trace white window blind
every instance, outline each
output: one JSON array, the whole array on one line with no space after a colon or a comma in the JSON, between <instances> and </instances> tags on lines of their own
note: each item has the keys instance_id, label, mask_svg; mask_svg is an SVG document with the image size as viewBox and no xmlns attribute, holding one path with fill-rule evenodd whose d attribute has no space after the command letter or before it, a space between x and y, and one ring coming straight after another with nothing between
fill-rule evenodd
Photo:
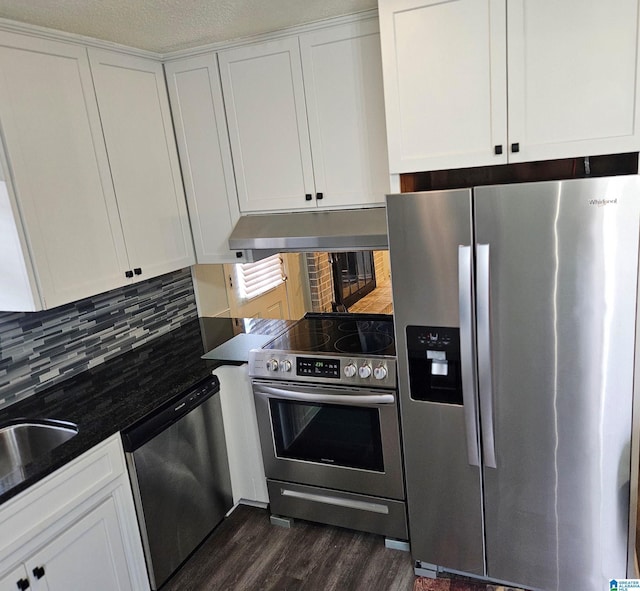
<instances>
[{"instance_id":1,"label":"white window blind","mask_svg":"<svg viewBox=\"0 0 640 591\"><path fill-rule=\"evenodd\" d=\"M259 261L254 263L237 264L237 273L238 289L240 297L248 300L256 297L280 285L284 280L284 275L282 265L282 261L279 254L275 254Z\"/></svg>"}]
</instances>

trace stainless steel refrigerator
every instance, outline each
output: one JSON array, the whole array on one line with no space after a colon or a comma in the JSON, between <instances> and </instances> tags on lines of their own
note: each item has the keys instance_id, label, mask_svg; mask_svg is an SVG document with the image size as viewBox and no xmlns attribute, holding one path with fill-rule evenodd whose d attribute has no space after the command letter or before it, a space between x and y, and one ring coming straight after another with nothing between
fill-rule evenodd
<instances>
[{"instance_id":1,"label":"stainless steel refrigerator","mask_svg":"<svg viewBox=\"0 0 640 591\"><path fill-rule=\"evenodd\" d=\"M412 555L423 569L457 571L534 589L602 591L611 579L627 576L640 196L640 178L632 176L520 184L387 196L387 209L403 439Z\"/></svg>"}]
</instances>

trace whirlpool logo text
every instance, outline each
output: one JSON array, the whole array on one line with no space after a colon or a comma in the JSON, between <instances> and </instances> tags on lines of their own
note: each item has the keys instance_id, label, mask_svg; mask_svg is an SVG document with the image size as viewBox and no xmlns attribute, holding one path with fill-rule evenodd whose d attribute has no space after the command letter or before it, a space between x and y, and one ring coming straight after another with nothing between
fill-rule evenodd
<instances>
[{"instance_id":1,"label":"whirlpool logo text","mask_svg":"<svg viewBox=\"0 0 640 591\"><path fill-rule=\"evenodd\" d=\"M614 199L595 199L589 200L589 205L593 206L602 207L608 205L612 205L617 204L618 200L617 198L612 198Z\"/></svg>"}]
</instances>

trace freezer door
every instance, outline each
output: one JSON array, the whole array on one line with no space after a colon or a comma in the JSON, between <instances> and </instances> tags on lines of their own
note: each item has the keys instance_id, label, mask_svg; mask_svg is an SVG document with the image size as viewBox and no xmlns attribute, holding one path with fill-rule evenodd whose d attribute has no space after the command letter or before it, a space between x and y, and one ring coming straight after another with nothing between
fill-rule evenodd
<instances>
[{"instance_id":1,"label":"freezer door","mask_svg":"<svg viewBox=\"0 0 640 591\"><path fill-rule=\"evenodd\" d=\"M598 591L607 588L608 580L626 576L631 423L640 188L637 176L619 177L479 188L475 190L477 301L479 375L483 442L486 545L488 576L533 589Z\"/></svg>"},{"instance_id":2,"label":"freezer door","mask_svg":"<svg viewBox=\"0 0 640 591\"><path fill-rule=\"evenodd\" d=\"M480 472L477 445L477 414L473 403L474 373L472 360L471 309L471 190L393 195L387 197L387 206L402 427L412 556L416 560L470 573L483 574L484 570ZM464 287L463 322L461 327L460 288ZM463 377L463 392L455 390Z\"/></svg>"}]
</instances>

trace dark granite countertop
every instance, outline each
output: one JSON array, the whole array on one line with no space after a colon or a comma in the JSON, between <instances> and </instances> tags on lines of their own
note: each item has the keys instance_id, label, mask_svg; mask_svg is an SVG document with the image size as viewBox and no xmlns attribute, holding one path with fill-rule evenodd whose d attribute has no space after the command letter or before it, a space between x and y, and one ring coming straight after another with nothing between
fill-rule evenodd
<instances>
[{"instance_id":1,"label":"dark granite countertop","mask_svg":"<svg viewBox=\"0 0 640 591\"><path fill-rule=\"evenodd\" d=\"M214 318L201 318L189 322L133 350L119 356L62 383L19 402L0 411L0 425L18 419L54 419L74 422L78 428L78 434L49 453L39 457L21 470L0 479L0 504L22 491L115 433L128 427L164 403L210 375L213 369L228 362L201 359L202 355L240 333L269 334L275 336L285 330L294 321L278 320Z\"/></svg>"}]
</instances>

